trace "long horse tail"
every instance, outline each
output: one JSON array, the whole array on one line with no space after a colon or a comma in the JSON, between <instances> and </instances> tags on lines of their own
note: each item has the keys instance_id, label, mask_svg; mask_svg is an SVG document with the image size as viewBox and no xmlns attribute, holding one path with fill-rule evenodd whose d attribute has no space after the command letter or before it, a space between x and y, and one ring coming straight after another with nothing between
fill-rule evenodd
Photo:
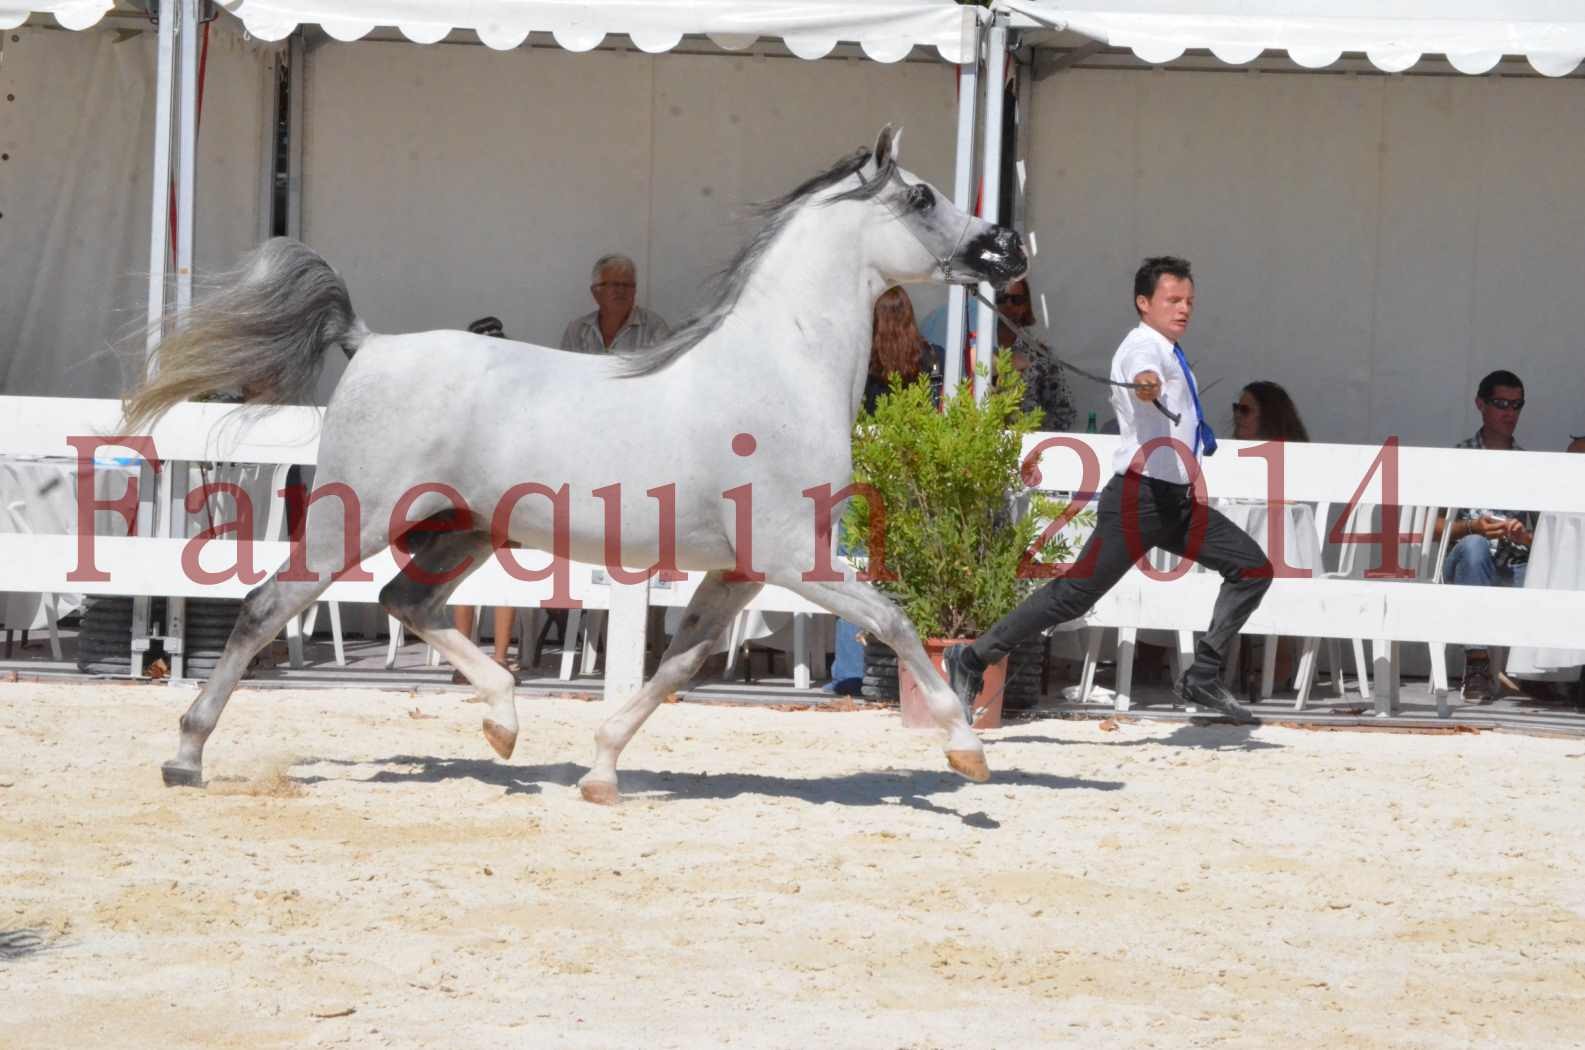
<instances>
[{"instance_id":1,"label":"long horse tail","mask_svg":"<svg viewBox=\"0 0 1585 1050\"><path fill-rule=\"evenodd\" d=\"M175 327L155 348L149 376L123 397L124 424L134 433L152 424L178 402L232 395L249 404L278 405L310 401L328 348L338 345L350 358L371 333L354 312L345 282L320 255L294 238L273 238L245 256L237 270L216 279L214 291L183 314L167 320L167 328Z\"/></svg>"}]
</instances>

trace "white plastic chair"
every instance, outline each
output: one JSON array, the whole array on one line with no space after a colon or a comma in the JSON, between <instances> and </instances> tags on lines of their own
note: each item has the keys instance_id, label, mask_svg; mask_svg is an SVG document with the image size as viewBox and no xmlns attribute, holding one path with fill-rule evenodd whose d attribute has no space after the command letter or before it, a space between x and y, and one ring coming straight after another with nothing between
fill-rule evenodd
<instances>
[{"instance_id":1,"label":"white plastic chair","mask_svg":"<svg viewBox=\"0 0 1585 1050\"><path fill-rule=\"evenodd\" d=\"M1294 711L1302 711L1309 700L1317 672L1317 661L1320 638L1305 638L1296 677L1298 685ZM1338 569L1320 574L1321 579L1346 579L1358 576L1362 570L1357 566L1362 545L1352 540L1343 543L1340 549ZM1369 670L1363 639L1354 637L1352 644L1360 698L1368 703L1372 698ZM1340 699L1347 698L1347 688L1339 640L1329 637L1326 642L1334 686ZM1324 551L1330 504L1323 502L1317 505L1315 515L1319 543ZM1349 535L1359 533L1361 516L1369 511L1365 505L1355 504L1344 524L1344 533Z\"/></svg>"},{"instance_id":2,"label":"white plastic chair","mask_svg":"<svg viewBox=\"0 0 1585 1050\"><path fill-rule=\"evenodd\" d=\"M59 663L63 659L59 635L59 595L53 592L41 593L41 603L45 614L52 658ZM28 525L22 513L25 508L25 501L13 501L7 504L7 511L15 531L22 534L31 534L32 530Z\"/></svg>"}]
</instances>

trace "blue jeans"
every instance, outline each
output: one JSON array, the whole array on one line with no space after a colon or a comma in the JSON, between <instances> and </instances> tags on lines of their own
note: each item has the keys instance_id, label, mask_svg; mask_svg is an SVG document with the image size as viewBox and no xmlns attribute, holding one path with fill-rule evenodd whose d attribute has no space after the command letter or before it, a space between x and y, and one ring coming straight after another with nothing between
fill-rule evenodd
<instances>
[{"instance_id":1,"label":"blue jeans","mask_svg":"<svg viewBox=\"0 0 1585 1050\"><path fill-rule=\"evenodd\" d=\"M835 692L846 682L847 690L855 694L864 674L865 648L858 638L860 631L855 625L838 617L835 626L835 653L831 671L831 680L825 690ZM837 552L840 556L863 550L863 545L850 546L847 542L844 530L839 522Z\"/></svg>"},{"instance_id":2,"label":"blue jeans","mask_svg":"<svg viewBox=\"0 0 1585 1050\"><path fill-rule=\"evenodd\" d=\"M1444 581L1450 583L1477 586L1523 587L1527 565L1523 564L1500 567L1495 563L1488 539L1479 535L1468 535L1457 542L1447 556L1444 568ZM1466 652L1483 649L1483 646L1465 646Z\"/></svg>"}]
</instances>

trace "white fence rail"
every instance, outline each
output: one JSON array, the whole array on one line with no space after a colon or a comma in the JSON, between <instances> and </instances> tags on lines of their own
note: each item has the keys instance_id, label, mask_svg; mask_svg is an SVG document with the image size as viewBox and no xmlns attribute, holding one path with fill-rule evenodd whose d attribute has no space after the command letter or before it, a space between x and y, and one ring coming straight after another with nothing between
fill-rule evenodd
<instances>
[{"instance_id":1,"label":"white fence rail","mask_svg":"<svg viewBox=\"0 0 1585 1050\"><path fill-rule=\"evenodd\" d=\"M1281 447L1229 441L1203 467L1209 497L1261 500L1275 497L1318 504L1317 526L1327 532L1351 503L1432 508L1477 505L1585 514L1585 456L1356 445L1296 444ZM1573 592L1437 586L1414 580L1306 578L1277 580L1245 633L1419 642L1577 647L1585 618L1585 595ZM94 538L94 559L109 581L68 579L79 560L78 536L0 534L0 590L183 597L241 597L250 586L235 578L216 584L197 583L182 566L189 541L176 534L149 535ZM171 412L152 433L154 451L166 463L218 461L282 465L314 463L322 410L296 407L254 417L228 404L187 404ZM0 397L0 456L76 456L68 439L115 434L120 404L106 400ZM1218 581L1203 572L1165 583L1134 569L1085 620L1093 626L1195 630L1207 624ZM593 608L609 608L607 693L631 690L641 672L647 587L596 584L587 566L571 571L572 594ZM1027 438L1024 451L1038 462L1041 489L1073 492L1098 491L1112 475L1113 435L1034 435ZM530 607L550 597L551 583L517 580L492 561L463 583L453 602ZM375 581L338 580L324 596L333 601L372 601L397 567L389 551L365 564ZM236 565L238 543L219 538L205 542L199 564L214 570ZM753 607L790 612L819 611L791 593L767 587ZM266 573L286 559L286 543L267 539L253 544L252 562ZM161 492L140 492L143 502L180 500L171 480L186 473L169 468L160 474ZM683 603L697 583L697 576L653 595L656 603ZM529 568L545 564L545 555L523 550L514 554Z\"/></svg>"}]
</instances>

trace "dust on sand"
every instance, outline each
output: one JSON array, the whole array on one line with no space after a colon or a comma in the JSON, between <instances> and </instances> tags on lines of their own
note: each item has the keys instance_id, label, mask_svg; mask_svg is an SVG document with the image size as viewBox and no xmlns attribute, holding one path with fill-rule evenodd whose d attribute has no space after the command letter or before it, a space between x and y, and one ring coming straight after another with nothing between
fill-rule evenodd
<instances>
[{"instance_id":1,"label":"dust on sand","mask_svg":"<svg viewBox=\"0 0 1585 1050\"><path fill-rule=\"evenodd\" d=\"M0 1046L892 1047L1564 1047L1585 1041L1585 846L1579 742L1503 735L1399 736L1117 723L1038 721L986 734L995 780L976 786L948 774L934 736L903 731L886 712L820 713L667 705L625 755L621 807L591 807L576 791L604 705L522 698L523 733L513 762L495 762L479 732L480 709L452 694L335 690L240 691L209 746L206 790L165 790L157 766L174 751L176 719L192 694L177 687L12 683L0 687L0 930L36 930L48 948L0 963Z\"/></svg>"}]
</instances>

